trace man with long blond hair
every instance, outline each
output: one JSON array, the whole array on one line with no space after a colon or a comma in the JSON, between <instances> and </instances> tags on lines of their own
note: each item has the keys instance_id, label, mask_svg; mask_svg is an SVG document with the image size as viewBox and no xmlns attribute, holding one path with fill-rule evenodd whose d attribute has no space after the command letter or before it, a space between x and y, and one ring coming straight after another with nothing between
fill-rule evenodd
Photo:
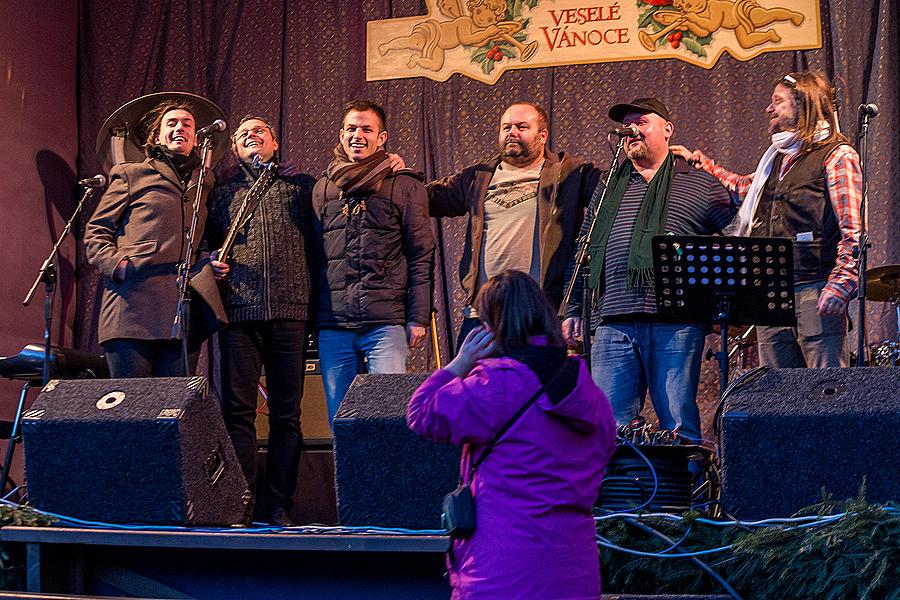
<instances>
[{"instance_id":1,"label":"man with long blond hair","mask_svg":"<svg viewBox=\"0 0 900 600\"><path fill-rule=\"evenodd\" d=\"M690 151L682 146L673 146L672 151L712 174L741 199L741 208L731 228L734 234L758 237L785 237L793 240L794 251L796 327L758 327L758 348L761 364L775 367L836 367L849 365L847 304L857 290L858 268L853 248L858 244L862 190L859 156L839 130L832 86L819 72L797 72L786 75L776 83L767 112L772 143L751 175L737 175L718 165L700 150Z\"/></svg>"}]
</instances>

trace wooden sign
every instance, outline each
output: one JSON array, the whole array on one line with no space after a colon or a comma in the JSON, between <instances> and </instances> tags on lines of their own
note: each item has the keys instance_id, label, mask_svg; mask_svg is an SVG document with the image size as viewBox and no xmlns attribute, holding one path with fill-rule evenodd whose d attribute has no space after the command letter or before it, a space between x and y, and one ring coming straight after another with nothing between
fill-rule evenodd
<instances>
[{"instance_id":1,"label":"wooden sign","mask_svg":"<svg viewBox=\"0 0 900 600\"><path fill-rule=\"evenodd\" d=\"M506 70L615 61L673 58L711 69L724 51L744 62L764 52L819 48L822 38L818 0L633 0L622 2L590 0L427 0L429 15L367 22L367 77L368 81L416 77L445 81L455 72L492 85Z\"/></svg>"}]
</instances>

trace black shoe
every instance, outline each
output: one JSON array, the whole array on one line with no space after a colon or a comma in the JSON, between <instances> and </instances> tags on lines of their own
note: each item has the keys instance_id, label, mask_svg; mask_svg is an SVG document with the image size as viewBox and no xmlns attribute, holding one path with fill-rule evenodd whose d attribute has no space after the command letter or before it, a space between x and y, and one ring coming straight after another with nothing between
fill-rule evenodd
<instances>
[{"instance_id":1,"label":"black shoe","mask_svg":"<svg viewBox=\"0 0 900 600\"><path fill-rule=\"evenodd\" d=\"M284 508L280 507L276 507L271 510L269 518L269 524L280 527L294 527L296 525L291 519L288 511Z\"/></svg>"}]
</instances>

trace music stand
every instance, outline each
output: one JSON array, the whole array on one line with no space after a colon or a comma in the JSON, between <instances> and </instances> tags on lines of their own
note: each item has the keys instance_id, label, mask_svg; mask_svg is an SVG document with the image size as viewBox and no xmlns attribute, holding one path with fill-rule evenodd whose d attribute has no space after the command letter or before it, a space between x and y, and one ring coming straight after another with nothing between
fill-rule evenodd
<instances>
[{"instance_id":1,"label":"music stand","mask_svg":"<svg viewBox=\"0 0 900 600\"><path fill-rule=\"evenodd\" d=\"M720 325L721 349L717 354L720 370L720 398L727 386L729 368L727 346L729 325L795 326L796 322L794 302L793 248L791 240L782 238L685 236L659 235L653 237L653 256L657 319L666 322Z\"/></svg>"}]
</instances>

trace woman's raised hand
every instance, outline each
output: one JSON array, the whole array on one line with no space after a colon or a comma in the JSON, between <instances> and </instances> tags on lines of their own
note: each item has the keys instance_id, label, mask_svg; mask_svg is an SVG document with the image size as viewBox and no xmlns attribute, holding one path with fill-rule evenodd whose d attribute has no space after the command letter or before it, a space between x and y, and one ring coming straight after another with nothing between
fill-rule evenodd
<instances>
[{"instance_id":1,"label":"woman's raised hand","mask_svg":"<svg viewBox=\"0 0 900 600\"><path fill-rule=\"evenodd\" d=\"M494 336L491 330L483 326L479 326L470 331L464 340L455 358L445 368L458 377L465 377L474 367L478 360L492 355L494 351Z\"/></svg>"}]
</instances>

